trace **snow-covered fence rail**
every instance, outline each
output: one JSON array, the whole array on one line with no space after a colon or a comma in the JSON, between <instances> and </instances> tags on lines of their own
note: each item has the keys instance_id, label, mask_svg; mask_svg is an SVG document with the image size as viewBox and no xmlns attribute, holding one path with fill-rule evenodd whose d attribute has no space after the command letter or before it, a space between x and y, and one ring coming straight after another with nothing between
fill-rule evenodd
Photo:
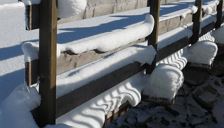
<instances>
[{"instance_id":1,"label":"snow-covered fence rail","mask_svg":"<svg viewBox=\"0 0 224 128\"><path fill-rule=\"evenodd\" d=\"M118 68L109 73L107 73L94 80L91 80L88 84L72 91L69 93L56 98L56 45L57 18L56 11L56 0L48 0L50 1L45 1L40 4L40 37L39 56L36 60L27 62L26 65L26 74L28 86L29 85L33 84L40 80L40 93L42 97L42 101L39 110L39 117L41 121L40 125L44 125L48 123L55 123L56 118L64 114L74 108L84 103L92 98L109 89L113 87L119 83L145 69L150 67L149 65L141 64L137 62L133 63L126 63ZM201 35L214 28L216 24L220 24L220 16L223 11L222 11L222 5L218 4L219 10L217 16L217 22L213 21L202 25L202 4L201 0L197 0L196 4L198 7L197 13L193 17L193 36L195 33L196 37L191 37L195 40L189 42L189 36L178 37L177 40L172 40L169 45L162 47L159 43L158 39L159 33L159 1L155 0L150 2L154 5L151 9L149 13L153 14L155 21L155 26L152 34L148 38L149 40L148 45L153 45L156 50L158 51L155 59L154 64L183 48L187 46L191 43L195 43ZM70 67L65 70L71 69ZM219 3L223 3L223 0ZM73 56L79 56L78 54ZM106 85L108 86L101 86Z\"/></svg>"}]
</instances>

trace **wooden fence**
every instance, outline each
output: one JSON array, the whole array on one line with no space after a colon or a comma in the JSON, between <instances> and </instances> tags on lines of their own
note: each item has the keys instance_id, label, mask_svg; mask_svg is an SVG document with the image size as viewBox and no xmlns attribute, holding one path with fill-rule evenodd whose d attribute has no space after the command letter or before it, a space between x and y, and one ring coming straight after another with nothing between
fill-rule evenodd
<instances>
[{"instance_id":1,"label":"wooden fence","mask_svg":"<svg viewBox=\"0 0 224 128\"><path fill-rule=\"evenodd\" d=\"M39 88L39 92L41 96L41 103L40 107L33 112L37 122L38 122L39 126L43 126L47 124L55 124L56 118L66 113L96 96L105 91L109 89L130 77L146 69L150 73L155 66L156 62L161 60L183 48L198 41L199 37L215 28L219 28L223 21L223 0L221 0L217 8L217 21L211 23L207 25L202 28L200 27L202 18L202 0L196 0L194 4L198 7L198 11L193 15L193 23L192 27L193 35L191 38L185 37L174 42L170 45L164 48L157 50L158 37L159 33L159 28L160 4L160 0L148 0L148 6L150 6L150 14L154 17L155 21L155 25L152 34L145 38L148 40L148 45L152 45L157 51L156 57L153 64L151 65L146 64L142 66L138 63L132 63L127 65L85 85L63 96L56 99L56 86L57 64L56 52L57 36L57 0L42 0L41 4L36 6L28 6L26 11L29 15L30 20L28 29L39 28L39 59L31 62L26 62L26 81L28 85L35 84L39 79L40 83ZM72 69L70 67L65 70ZM113 81L109 83L108 81ZM34 10L36 11L29 11Z\"/></svg>"}]
</instances>

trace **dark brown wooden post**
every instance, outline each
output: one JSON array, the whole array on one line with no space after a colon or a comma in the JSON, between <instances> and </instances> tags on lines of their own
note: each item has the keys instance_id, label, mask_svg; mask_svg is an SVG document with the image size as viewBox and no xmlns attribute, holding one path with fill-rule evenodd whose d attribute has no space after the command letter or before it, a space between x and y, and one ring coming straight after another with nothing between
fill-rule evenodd
<instances>
[{"instance_id":1,"label":"dark brown wooden post","mask_svg":"<svg viewBox=\"0 0 224 128\"><path fill-rule=\"evenodd\" d=\"M217 8L217 20L215 26L215 28L219 28L221 26L222 22L222 18L223 12L222 14L223 8L223 0L220 0L218 5Z\"/></svg>"},{"instance_id":2,"label":"dark brown wooden post","mask_svg":"<svg viewBox=\"0 0 224 128\"><path fill-rule=\"evenodd\" d=\"M157 46L159 31L159 25L160 9L160 0L148 0L148 1L147 5L150 6L150 13L154 18L155 23L154 26L152 33L148 36L148 45L152 45L155 49L157 52ZM156 65L156 57L157 59L156 55L155 58L152 64L152 65L147 67L147 74L150 74L155 67Z\"/></svg>"},{"instance_id":3,"label":"dark brown wooden post","mask_svg":"<svg viewBox=\"0 0 224 128\"><path fill-rule=\"evenodd\" d=\"M190 43L193 44L197 42L199 38L200 34L201 26L200 27L202 16L202 0L196 0L195 3L195 7L196 5L198 9L197 11L193 16L193 28L192 28L193 30L193 34L190 40Z\"/></svg>"},{"instance_id":4,"label":"dark brown wooden post","mask_svg":"<svg viewBox=\"0 0 224 128\"><path fill-rule=\"evenodd\" d=\"M152 31L151 35L149 35L148 45L153 45L156 49L157 47L158 38L159 32L159 25L160 9L160 0L150 0L148 1L149 3L150 9L150 13L154 18L155 22L153 31Z\"/></svg>"},{"instance_id":5,"label":"dark brown wooden post","mask_svg":"<svg viewBox=\"0 0 224 128\"><path fill-rule=\"evenodd\" d=\"M40 5L40 25L39 38L40 42L39 47L39 57L40 83L40 87L39 87L41 98L41 104L39 110L39 117L40 127L42 127L47 124L55 124L56 116L56 50L57 28L57 17L56 4L56 0L42 0L41 4Z\"/></svg>"}]
</instances>

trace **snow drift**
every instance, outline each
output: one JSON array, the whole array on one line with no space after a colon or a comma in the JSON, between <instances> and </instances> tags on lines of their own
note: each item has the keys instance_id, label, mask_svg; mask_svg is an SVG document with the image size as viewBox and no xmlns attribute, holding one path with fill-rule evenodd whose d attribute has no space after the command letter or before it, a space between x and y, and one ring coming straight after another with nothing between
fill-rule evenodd
<instances>
[{"instance_id":1,"label":"snow drift","mask_svg":"<svg viewBox=\"0 0 224 128\"><path fill-rule=\"evenodd\" d=\"M61 18L66 18L80 14L80 13L85 11L87 4L87 0L58 0L58 17Z\"/></svg>"},{"instance_id":2,"label":"snow drift","mask_svg":"<svg viewBox=\"0 0 224 128\"><path fill-rule=\"evenodd\" d=\"M215 40L216 43L224 45L224 25L222 26L216 30L214 32L213 30L212 36L214 36Z\"/></svg>"},{"instance_id":3,"label":"snow drift","mask_svg":"<svg viewBox=\"0 0 224 128\"><path fill-rule=\"evenodd\" d=\"M181 70L173 66L163 64L159 64L154 70L150 76L147 83L149 83L150 84L146 86L143 92L143 94L147 95L151 97L160 98L164 98L170 100L172 100L175 96L179 89L182 85L184 80L184 78L183 74Z\"/></svg>"},{"instance_id":4,"label":"snow drift","mask_svg":"<svg viewBox=\"0 0 224 128\"><path fill-rule=\"evenodd\" d=\"M213 42L205 41L200 41L202 42L198 42L189 48L189 55L190 53L189 62L191 62L195 63L211 65L217 53L218 49L217 45Z\"/></svg>"},{"instance_id":5,"label":"snow drift","mask_svg":"<svg viewBox=\"0 0 224 128\"><path fill-rule=\"evenodd\" d=\"M0 108L0 127L3 128L38 128L38 127L35 122L30 111L39 106L40 102L40 97L36 89L34 88L29 88L25 86L27 85L20 85L1 103Z\"/></svg>"}]
</instances>

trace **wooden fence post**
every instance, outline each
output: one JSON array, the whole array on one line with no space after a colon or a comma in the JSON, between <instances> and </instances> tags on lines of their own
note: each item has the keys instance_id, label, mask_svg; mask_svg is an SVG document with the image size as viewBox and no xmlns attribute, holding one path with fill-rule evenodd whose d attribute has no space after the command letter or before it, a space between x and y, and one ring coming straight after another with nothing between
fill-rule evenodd
<instances>
[{"instance_id":1,"label":"wooden fence post","mask_svg":"<svg viewBox=\"0 0 224 128\"><path fill-rule=\"evenodd\" d=\"M148 37L148 45L152 45L155 49L157 52L157 46L159 31L159 25L160 9L160 0L148 0L148 3L147 4L150 8L150 13L154 18L154 23L155 21L154 27L152 32ZM146 69L147 74L150 74L152 71L156 66L156 57L157 59L156 55L155 58L151 66L147 67L147 71Z\"/></svg>"},{"instance_id":2,"label":"wooden fence post","mask_svg":"<svg viewBox=\"0 0 224 128\"><path fill-rule=\"evenodd\" d=\"M196 0L195 3L195 7L196 5L198 9L197 11L193 16L193 34L190 40L190 43L193 44L197 42L199 38L201 29L202 12L202 0Z\"/></svg>"},{"instance_id":3,"label":"wooden fence post","mask_svg":"<svg viewBox=\"0 0 224 128\"><path fill-rule=\"evenodd\" d=\"M40 5L40 19L39 44L39 61L40 85L39 90L41 97L41 104L39 110L39 124L41 128L47 124L55 124L56 116L56 56L57 24L57 17L56 4L56 0L42 0L41 4Z\"/></svg>"},{"instance_id":4,"label":"wooden fence post","mask_svg":"<svg viewBox=\"0 0 224 128\"><path fill-rule=\"evenodd\" d=\"M217 20L215 26L215 28L219 28L221 26L222 22L222 18L223 12L222 13L223 9L223 0L220 0L218 5L217 8Z\"/></svg>"}]
</instances>

